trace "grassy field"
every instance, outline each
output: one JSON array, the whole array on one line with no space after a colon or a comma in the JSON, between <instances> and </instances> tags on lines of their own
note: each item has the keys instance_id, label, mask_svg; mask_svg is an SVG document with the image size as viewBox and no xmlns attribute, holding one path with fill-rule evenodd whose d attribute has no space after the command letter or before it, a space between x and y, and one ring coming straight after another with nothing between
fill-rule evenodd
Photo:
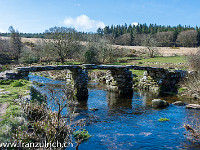
<instances>
[{"instance_id":1,"label":"grassy field","mask_svg":"<svg viewBox=\"0 0 200 150\"><path fill-rule=\"evenodd\" d=\"M110 64L115 65L133 65L146 66L159 67L168 69L171 68L183 70L187 70L187 57L185 56L171 56L169 57L160 57L150 58L144 59L146 58L140 58L140 60L131 60L131 57L118 58L117 62L113 63Z\"/></svg>"},{"instance_id":2,"label":"grassy field","mask_svg":"<svg viewBox=\"0 0 200 150\"><path fill-rule=\"evenodd\" d=\"M138 63L140 62L145 63L152 62L167 63L186 63L187 61L187 57L185 56L170 56L168 57L158 57L150 58L144 59L146 58L139 58L142 60L137 60L131 61L134 62ZM126 57L122 58L118 58L118 60L125 60L133 58L131 57ZM131 62L129 63L128 64L132 63Z\"/></svg>"}]
</instances>

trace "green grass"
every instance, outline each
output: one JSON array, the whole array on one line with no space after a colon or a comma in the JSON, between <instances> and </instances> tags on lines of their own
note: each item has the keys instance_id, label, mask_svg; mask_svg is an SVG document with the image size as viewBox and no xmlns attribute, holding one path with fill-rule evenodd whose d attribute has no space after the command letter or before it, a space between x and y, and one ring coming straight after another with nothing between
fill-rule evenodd
<instances>
[{"instance_id":1,"label":"green grass","mask_svg":"<svg viewBox=\"0 0 200 150\"><path fill-rule=\"evenodd\" d=\"M147 58L148 59L141 58L141 60L132 60L135 62L140 63L138 62L145 63L152 62L167 63L186 63L187 61L186 56L172 56L168 57L161 57ZM124 60L131 59L131 57L125 57L121 58L118 58L118 60ZM124 64L122 65L127 64L131 64L129 63L121 63L117 62L112 64L116 64L120 65L118 64Z\"/></svg>"},{"instance_id":2,"label":"green grass","mask_svg":"<svg viewBox=\"0 0 200 150\"><path fill-rule=\"evenodd\" d=\"M141 60L135 60L127 61L125 60L132 58L130 57L125 57L116 59L119 61L117 62L115 62L108 65L130 65L147 66L151 66L165 68L177 68L183 70L187 70L187 65L184 64L180 65L177 63L187 63L187 57L185 56L172 56L168 57L160 57L150 58L146 58L146 59L141 57ZM123 60L125 61L122 61Z\"/></svg>"},{"instance_id":3,"label":"green grass","mask_svg":"<svg viewBox=\"0 0 200 150\"><path fill-rule=\"evenodd\" d=\"M131 69L130 72L131 70L133 75L134 74L138 76L138 78L142 78L144 73L144 70L135 70Z\"/></svg>"},{"instance_id":4,"label":"green grass","mask_svg":"<svg viewBox=\"0 0 200 150\"><path fill-rule=\"evenodd\" d=\"M12 103L13 101L13 99L19 98L20 94L21 96L26 95L26 93L29 89L30 82L29 81L20 79L20 80L13 81L11 80L7 80L6 85L0 85L0 89L3 89L3 92L7 91L11 92L7 94L0 94L0 103L6 103L4 102ZM7 83L11 82L10 83L10 84Z\"/></svg>"},{"instance_id":5,"label":"green grass","mask_svg":"<svg viewBox=\"0 0 200 150\"><path fill-rule=\"evenodd\" d=\"M158 57L145 59L139 60L136 61L146 63L149 62L153 62L168 63L186 63L187 61L186 57L184 56L173 56L169 57Z\"/></svg>"},{"instance_id":6,"label":"green grass","mask_svg":"<svg viewBox=\"0 0 200 150\"><path fill-rule=\"evenodd\" d=\"M2 117L3 120L0 123L0 142L5 142L10 141L10 139L13 135L16 129L20 126L24 124L25 120L24 116L23 118L23 113L20 106L18 105L10 105L7 109L5 114Z\"/></svg>"}]
</instances>

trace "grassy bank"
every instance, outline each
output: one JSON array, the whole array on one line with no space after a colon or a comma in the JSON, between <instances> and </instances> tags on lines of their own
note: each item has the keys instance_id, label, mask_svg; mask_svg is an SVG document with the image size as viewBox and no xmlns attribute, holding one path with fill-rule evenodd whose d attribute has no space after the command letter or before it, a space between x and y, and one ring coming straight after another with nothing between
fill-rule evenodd
<instances>
[{"instance_id":1,"label":"grassy bank","mask_svg":"<svg viewBox=\"0 0 200 150\"><path fill-rule=\"evenodd\" d=\"M13 103L13 100L29 94L30 84L30 82L29 81L20 79L21 80L0 80L0 103Z\"/></svg>"}]
</instances>

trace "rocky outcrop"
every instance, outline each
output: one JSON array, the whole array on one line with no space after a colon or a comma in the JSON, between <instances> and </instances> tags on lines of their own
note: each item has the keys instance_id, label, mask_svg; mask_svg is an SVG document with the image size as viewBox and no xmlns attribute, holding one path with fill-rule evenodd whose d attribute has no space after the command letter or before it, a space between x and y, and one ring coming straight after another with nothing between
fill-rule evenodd
<instances>
[{"instance_id":1,"label":"rocky outcrop","mask_svg":"<svg viewBox=\"0 0 200 150\"><path fill-rule=\"evenodd\" d=\"M153 100L152 101L152 107L155 108L163 108L169 106L169 103L164 100L159 99L155 99Z\"/></svg>"}]
</instances>

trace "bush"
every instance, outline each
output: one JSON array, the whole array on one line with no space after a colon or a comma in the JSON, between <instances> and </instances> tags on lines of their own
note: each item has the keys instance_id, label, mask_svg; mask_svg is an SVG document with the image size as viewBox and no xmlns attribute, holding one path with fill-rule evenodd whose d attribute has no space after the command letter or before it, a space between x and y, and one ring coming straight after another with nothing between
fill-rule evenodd
<instances>
[{"instance_id":1,"label":"bush","mask_svg":"<svg viewBox=\"0 0 200 150\"><path fill-rule=\"evenodd\" d=\"M200 95L199 92L200 94L200 50L197 50L199 51L195 54L192 54L188 56L188 63L190 67L193 71L194 72L189 73L187 77L188 78L185 78L183 83L182 86L182 88L183 86L186 90L183 92L189 95L187 96L192 96L194 94Z\"/></svg>"},{"instance_id":2,"label":"bush","mask_svg":"<svg viewBox=\"0 0 200 150\"><path fill-rule=\"evenodd\" d=\"M37 58L36 56L34 52L35 51L30 50L32 49L26 46L24 46L20 55L20 57L19 61L22 63L30 64L33 63L37 63L39 60L38 56Z\"/></svg>"},{"instance_id":3,"label":"bush","mask_svg":"<svg viewBox=\"0 0 200 150\"><path fill-rule=\"evenodd\" d=\"M200 70L200 50L198 50L196 54L192 54L187 57L188 59L188 63L191 68L190 69L198 71Z\"/></svg>"},{"instance_id":4,"label":"bush","mask_svg":"<svg viewBox=\"0 0 200 150\"><path fill-rule=\"evenodd\" d=\"M73 133L73 135L76 140L80 140L84 141L88 140L91 136L88 132L88 130L87 132L84 128L84 130L79 130Z\"/></svg>"},{"instance_id":5,"label":"bush","mask_svg":"<svg viewBox=\"0 0 200 150\"><path fill-rule=\"evenodd\" d=\"M94 49L90 49L86 51L84 57L85 55L85 62L91 64L97 64L98 62L97 54Z\"/></svg>"},{"instance_id":6,"label":"bush","mask_svg":"<svg viewBox=\"0 0 200 150\"><path fill-rule=\"evenodd\" d=\"M0 85L9 85L13 82L15 81L11 80L0 80Z\"/></svg>"},{"instance_id":7,"label":"bush","mask_svg":"<svg viewBox=\"0 0 200 150\"><path fill-rule=\"evenodd\" d=\"M58 118L58 114L57 112L53 112L49 109L48 109L42 104L37 103L39 102L35 102L33 103L25 104L23 108L24 112L27 116L28 120L30 121L28 126L25 131L20 128L18 128L18 132L17 133L14 137L15 140L22 140L22 142L41 142L41 140L45 140L46 138L46 142L55 142L57 141L61 143L68 142L70 141L70 134L71 130L70 126L67 125L63 118L61 118L61 114L59 120Z\"/></svg>"}]
</instances>

